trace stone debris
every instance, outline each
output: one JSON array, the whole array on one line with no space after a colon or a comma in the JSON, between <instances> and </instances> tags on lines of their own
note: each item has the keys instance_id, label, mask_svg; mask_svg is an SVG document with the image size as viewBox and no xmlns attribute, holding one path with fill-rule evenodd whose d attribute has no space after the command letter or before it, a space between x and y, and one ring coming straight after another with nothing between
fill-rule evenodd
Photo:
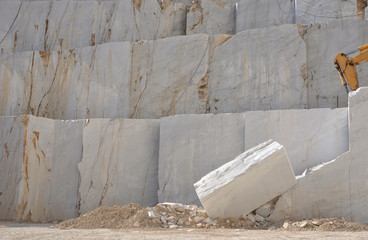
<instances>
[{"instance_id":1,"label":"stone debris","mask_svg":"<svg viewBox=\"0 0 368 240\"><path fill-rule=\"evenodd\" d=\"M251 221L248 217L232 218L212 218L208 217L206 212L202 208L192 205L183 205L176 203L174 205L170 203L162 203L152 207L143 207L137 204L132 204L120 206L106 207L101 207L82 215L78 218L65 221L53 227L64 229L92 229L99 228L118 229L137 228L141 229L154 228L177 229L187 229L190 231L197 228L206 229L219 229L223 228L238 229L290 230L291 231L364 231L368 231L368 226L358 223L347 222L339 219L316 219L306 220L298 222L286 221L280 226L266 220L262 222L257 222ZM202 221L196 223L192 220L197 216L201 216ZM156 217L149 217L147 212L154 212Z\"/></svg>"},{"instance_id":2,"label":"stone debris","mask_svg":"<svg viewBox=\"0 0 368 240\"><path fill-rule=\"evenodd\" d=\"M286 152L282 145L274 141L270 140L248 150L233 160L204 176L201 180L194 184L198 196L203 206L211 217L238 217L243 214L247 214L258 208L284 192L296 184L296 180ZM263 216L255 215L255 221L260 222L264 220Z\"/></svg>"}]
</instances>

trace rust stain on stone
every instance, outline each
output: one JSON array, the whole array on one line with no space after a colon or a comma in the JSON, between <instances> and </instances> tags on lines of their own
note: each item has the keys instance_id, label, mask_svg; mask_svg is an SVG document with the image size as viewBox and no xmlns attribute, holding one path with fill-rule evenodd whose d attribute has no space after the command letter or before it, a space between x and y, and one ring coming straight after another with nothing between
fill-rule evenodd
<instances>
[{"instance_id":1,"label":"rust stain on stone","mask_svg":"<svg viewBox=\"0 0 368 240\"><path fill-rule=\"evenodd\" d=\"M29 177L28 170L28 163L27 146L27 126L24 131L23 151L23 173L22 173L24 181L28 191L29 191L29 185L28 181Z\"/></svg>"},{"instance_id":2,"label":"rust stain on stone","mask_svg":"<svg viewBox=\"0 0 368 240\"><path fill-rule=\"evenodd\" d=\"M36 24L34 25L36 30L38 30L39 26L39 25Z\"/></svg>"},{"instance_id":3,"label":"rust stain on stone","mask_svg":"<svg viewBox=\"0 0 368 240\"><path fill-rule=\"evenodd\" d=\"M7 143L6 143L2 146L4 146L4 148L6 155L7 159L9 157L9 153L7 145Z\"/></svg>"},{"instance_id":4,"label":"rust stain on stone","mask_svg":"<svg viewBox=\"0 0 368 240\"><path fill-rule=\"evenodd\" d=\"M17 37L18 31L16 31L14 37L13 53L14 52L16 51L17 44L17 40L18 36Z\"/></svg>"},{"instance_id":5,"label":"rust stain on stone","mask_svg":"<svg viewBox=\"0 0 368 240\"><path fill-rule=\"evenodd\" d=\"M111 39L111 35L112 31L110 27L108 30L108 39Z\"/></svg>"},{"instance_id":6,"label":"rust stain on stone","mask_svg":"<svg viewBox=\"0 0 368 240\"><path fill-rule=\"evenodd\" d=\"M226 2L220 2L216 1L216 4L221 7L224 8L226 6Z\"/></svg>"},{"instance_id":7,"label":"rust stain on stone","mask_svg":"<svg viewBox=\"0 0 368 240\"><path fill-rule=\"evenodd\" d=\"M200 102L205 103L207 103L208 99L208 73L206 73L200 80L197 85L198 95Z\"/></svg>"},{"instance_id":8,"label":"rust stain on stone","mask_svg":"<svg viewBox=\"0 0 368 240\"><path fill-rule=\"evenodd\" d=\"M47 50L47 39L48 27L49 21L47 18L45 21L45 28L44 43L44 50Z\"/></svg>"},{"instance_id":9,"label":"rust stain on stone","mask_svg":"<svg viewBox=\"0 0 368 240\"><path fill-rule=\"evenodd\" d=\"M308 26L306 25L296 24L296 25L298 32L298 33L303 40L306 41L306 35L308 30Z\"/></svg>"},{"instance_id":10,"label":"rust stain on stone","mask_svg":"<svg viewBox=\"0 0 368 240\"><path fill-rule=\"evenodd\" d=\"M135 7L139 12L141 7L142 1L143 0L132 0L132 2Z\"/></svg>"},{"instance_id":11,"label":"rust stain on stone","mask_svg":"<svg viewBox=\"0 0 368 240\"><path fill-rule=\"evenodd\" d=\"M63 41L63 39L58 39L60 47L60 49L62 49Z\"/></svg>"},{"instance_id":12,"label":"rust stain on stone","mask_svg":"<svg viewBox=\"0 0 368 240\"><path fill-rule=\"evenodd\" d=\"M47 68L49 64L50 58L50 52L46 51L39 51L40 56L42 60L44 68L44 72L45 76L47 72Z\"/></svg>"},{"instance_id":13,"label":"rust stain on stone","mask_svg":"<svg viewBox=\"0 0 368 240\"><path fill-rule=\"evenodd\" d=\"M226 42L227 41L233 37L230 35L221 35L217 40L215 44L215 47L219 46Z\"/></svg>"},{"instance_id":14,"label":"rust stain on stone","mask_svg":"<svg viewBox=\"0 0 368 240\"><path fill-rule=\"evenodd\" d=\"M307 80L308 73L307 70L307 64L305 63L303 63L300 70L301 72L302 77L303 77L305 83Z\"/></svg>"},{"instance_id":15,"label":"rust stain on stone","mask_svg":"<svg viewBox=\"0 0 368 240\"><path fill-rule=\"evenodd\" d=\"M22 115L22 120L21 120L23 124L24 127L26 128L28 125L29 120L29 116L27 115L23 116Z\"/></svg>"},{"instance_id":16,"label":"rust stain on stone","mask_svg":"<svg viewBox=\"0 0 368 240\"><path fill-rule=\"evenodd\" d=\"M90 46L95 46L95 36L96 34L95 33L91 33L90 44Z\"/></svg>"}]
</instances>

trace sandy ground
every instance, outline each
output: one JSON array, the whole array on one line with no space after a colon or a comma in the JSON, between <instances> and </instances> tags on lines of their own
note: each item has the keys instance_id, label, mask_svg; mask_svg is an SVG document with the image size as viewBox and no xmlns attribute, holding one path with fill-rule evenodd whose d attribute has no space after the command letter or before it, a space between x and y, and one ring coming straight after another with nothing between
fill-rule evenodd
<instances>
[{"instance_id":1,"label":"sandy ground","mask_svg":"<svg viewBox=\"0 0 368 240\"><path fill-rule=\"evenodd\" d=\"M51 224L23 224L8 222L0 222L0 239L10 239L53 240L86 239L90 240L99 239L125 239L129 240L134 239L146 239L159 240L168 239L172 240L193 239L235 239L322 239L368 239L368 232L300 232L273 230L256 230L222 229L208 230L210 229L194 229L172 230L167 229L153 230L139 230L135 229L113 230L101 229L87 230L81 229L63 230L55 228L50 228Z\"/></svg>"}]
</instances>

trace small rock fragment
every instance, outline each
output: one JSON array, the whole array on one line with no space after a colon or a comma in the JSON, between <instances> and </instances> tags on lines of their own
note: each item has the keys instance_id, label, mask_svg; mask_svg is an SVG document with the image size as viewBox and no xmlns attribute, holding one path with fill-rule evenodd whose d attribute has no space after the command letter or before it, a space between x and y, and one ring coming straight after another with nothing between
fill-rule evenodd
<instances>
[{"instance_id":1,"label":"small rock fragment","mask_svg":"<svg viewBox=\"0 0 368 240\"><path fill-rule=\"evenodd\" d=\"M312 221L312 224L316 226L318 226L322 225L323 222L321 220L317 219L316 219Z\"/></svg>"},{"instance_id":2,"label":"small rock fragment","mask_svg":"<svg viewBox=\"0 0 368 240\"><path fill-rule=\"evenodd\" d=\"M307 221L303 221L299 223L298 222L298 227L303 228L307 226L308 222Z\"/></svg>"},{"instance_id":3,"label":"small rock fragment","mask_svg":"<svg viewBox=\"0 0 368 240\"><path fill-rule=\"evenodd\" d=\"M251 213L245 216L251 221L254 222L256 222L256 219L254 214Z\"/></svg>"},{"instance_id":4,"label":"small rock fragment","mask_svg":"<svg viewBox=\"0 0 368 240\"><path fill-rule=\"evenodd\" d=\"M148 216L152 218L156 217L153 211L148 211Z\"/></svg>"},{"instance_id":5,"label":"small rock fragment","mask_svg":"<svg viewBox=\"0 0 368 240\"><path fill-rule=\"evenodd\" d=\"M283 227L285 229L287 229L289 227L289 223L288 222L284 222Z\"/></svg>"},{"instance_id":6,"label":"small rock fragment","mask_svg":"<svg viewBox=\"0 0 368 240\"><path fill-rule=\"evenodd\" d=\"M169 228L172 229L178 228L178 225L173 224L175 225L170 225Z\"/></svg>"},{"instance_id":7,"label":"small rock fragment","mask_svg":"<svg viewBox=\"0 0 368 240\"><path fill-rule=\"evenodd\" d=\"M166 221L165 217L161 216L160 219L164 224L167 224L167 219Z\"/></svg>"}]
</instances>

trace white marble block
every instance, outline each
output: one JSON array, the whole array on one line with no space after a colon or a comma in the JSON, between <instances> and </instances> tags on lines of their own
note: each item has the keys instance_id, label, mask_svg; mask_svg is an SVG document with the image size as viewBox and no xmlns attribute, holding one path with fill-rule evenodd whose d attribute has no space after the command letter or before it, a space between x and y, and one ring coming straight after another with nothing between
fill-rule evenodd
<instances>
[{"instance_id":1,"label":"white marble block","mask_svg":"<svg viewBox=\"0 0 368 240\"><path fill-rule=\"evenodd\" d=\"M164 116L179 114L198 113L206 113L208 102L208 88L209 50L209 36L204 34L199 34L195 35L164 39L157 41L150 41L140 42L133 44L132 73L129 89L129 118L157 118Z\"/></svg>"},{"instance_id":2,"label":"white marble block","mask_svg":"<svg viewBox=\"0 0 368 240\"><path fill-rule=\"evenodd\" d=\"M241 32L234 36L224 35L216 35L215 37L213 53L211 55L209 81L210 108L212 113L241 112L255 110L306 108L307 104L306 64L307 60L306 47L305 43L300 35L298 26L292 25L283 25L278 27L272 27L264 29L257 29Z\"/></svg>"},{"instance_id":3,"label":"white marble block","mask_svg":"<svg viewBox=\"0 0 368 240\"><path fill-rule=\"evenodd\" d=\"M307 42L308 70L308 108L321 108L326 107L330 108L343 107L347 107L348 103L348 97L339 77L338 73L333 64L333 60L338 53L351 51L368 42L368 26L367 21L355 18L347 18L343 20L337 20L324 24L316 24L307 29L306 42ZM360 86L368 86L368 70L364 64L356 67ZM355 36L350 39L345 36Z\"/></svg>"},{"instance_id":4,"label":"white marble block","mask_svg":"<svg viewBox=\"0 0 368 240\"><path fill-rule=\"evenodd\" d=\"M125 0L103 1L63 1L0 1L0 52L31 51L29 50L42 51L60 50L80 47L91 46L102 43L125 41L150 40L185 34L186 8L184 4L167 1L161 3L155 0L149 0L129 1Z\"/></svg>"},{"instance_id":5,"label":"white marble block","mask_svg":"<svg viewBox=\"0 0 368 240\"><path fill-rule=\"evenodd\" d=\"M247 214L267 203L296 184L296 180L287 155L285 148L275 141L270 140L250 149L240 155L231 161L202 177L201 180L194 184L197 194L202 204L210 217L239 217Z\"/></svg>"},{"instance_id":6,"label":"white marble block","mask_svg":"<svg viewBox=\"0 0 368 240\"><path fill-rule=\"evenodd\" d=\"M159 202L179 202L185 204L192 204L201 205L193 186L201 177L229 161L229 159L233 159L244 151L244 114L193 115L187 114L163 118L160 121L160 142L159 165L159 189L158 194Z\"/></svg>"},{"instance_id":7,"label":"white marble block","mask_svg":"<svg viewBox=\"0 0 368 240\"><path fill-rule=\"evenodd\" d=\"M122 205L132 203L137 203L146 206L153 206L157 204L158 177L157 175L158 167L159 127L159 120L112 119L93 119L86 120L86 124L83 130L83 159L78 165L81 180L79 189L80 201L80 213L84 213L100 206L106 205L110 206L118 204Z\"/></svg>"},{"instance_id":8,"label":"white marble block","mask_svg":"<svg viewBox=\"0 0 368 240\"><path fill-rule=\"evenodd\" d=\"M296 22L301 24L322 23L326 23L338 19L342 19L346 20L357 15L357 0L296 0Z\"/></svg>"},{"instance_id":9,"label":"white marble block","mask_svg":"<svg viewBox=\"0 0 368 240\"><path fill-rule=\"evenodd\" d=\"M192 34L204 33L211 34L235 34L235 3L227 3L215 0L204 0L200 1L193 1L187 14L186 33L187 35Z\"/></svg>"},{"instance_id":10,"label":"white marble block","mask_svg":"<svg viewBox=\"0 0 368 240\"><path fill-rule=\"evenodd\" d=\"M131 54L131 47L129 42L122 43L112 43L72 50L45 52L28 52L4 54L0 56L0 98L4 100L0 104L0 114L6 116L28 114L56 119L80 119L92 117L124 117L128 110L129 89Z\"/></svg>"},{"instance_id":11,"label":"white marble block","mask_svg":"<svg viewBox=\"0 0 368 240\"><path fill-rule=\"evenodd\" d=\"M239 0L238 3L238 7L236 17L236 32L238 33L245 30L261 28L272 26L276 26L284 24L291 24L295 23L295 0L256 0L258 1L250 0Z\"/></svg>"},{"instance_id":12,"label":"white marble block","mask_svg":"<svg viewBox=\"0 0 368 240\"><path fill-rule=\"evenodd\" d=\"M21 116L19 117L1 117L1 133L5 135L0 138L5 138L4 148L0 155L2 155L1 164L4 164L4 168L9 170L4 176L8 175L14 181L4 181L6 188L1 190L0 202L6 206L0 208L0 219L5 220L12 220L40 222L59 220L63 220L76 217L78 213L78 179L77 164L80 160L82 155L82 130L83 124L79 121L66 122L30 116ZM11 136L7 140L5 136ZM4 187L1 183L1 188Z\"/></svg>"},{"instance_id":13,"label":"white marble block","mask_svg":"<svg viewBox=\"0 0 368 240\"><path fill-rule=\"evenodd\" d=\"M303 174L305 169L315 166L323 162L328 162L334 159L343 153L349 150L348 115L347 108L341 108L339 109L317 109L303 110L305 109L289 110L257 111L245 113L245 149L249 149L259 143L272 139L283 145L287 150L290 162L296 175Z\"/></svg>"}]
</instances>

